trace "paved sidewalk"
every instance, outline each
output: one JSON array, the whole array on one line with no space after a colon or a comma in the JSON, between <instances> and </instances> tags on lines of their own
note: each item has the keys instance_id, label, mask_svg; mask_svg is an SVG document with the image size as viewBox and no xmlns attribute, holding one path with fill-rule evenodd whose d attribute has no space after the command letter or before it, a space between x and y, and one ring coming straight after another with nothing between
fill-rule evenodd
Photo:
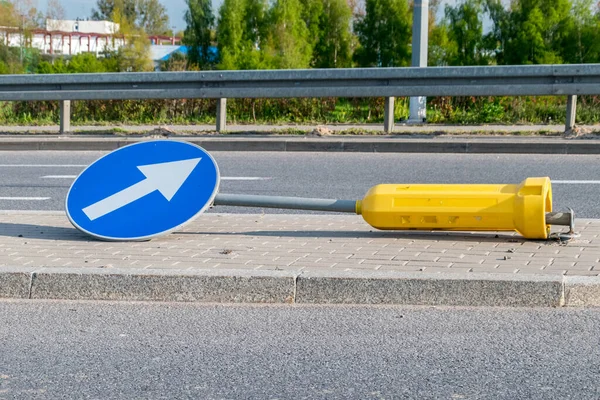
<instances>
[{"instance_id":1,"label":"paved sidewalk","mask_svg":"<svg viewBox=\"0 0 600 400\"><path fill-rule=\"evenodd\" d=\"M468 125L428 124L409 124L396 121L393 132L402 134L421 133L425 134L440 133L457 134L482 133L486 132L497 133L547 133L560 134L564 132L565 124L516 124L512 125L500 124ZM230 123L226 125L226 131L235 133L252 132L285 132L290 130L310 132L317 127L325 127L335 132L352 131L383 132L383 122L380 123L360 124L273 124L269 125L263 124L256 125L252 124L234 124ZM152 131L160 126L180 134L215 132L215 124L178 125L162 124L152 125L109 125L101 126L93 125L79 126L73 125L71 130L75 133L112 132L115 127L120 132L138 133ZM47 125L45 126L4 126L0 128L0 133L13 133L22 134L31 133L36 134L59 133L59 125ZM586 132L600 132L600 125L582 125L577 128Z\"/></svg>"},{"instance_id":2,"label":"paved sidewalk","mask_svg":"<svg viewBox=\"0 0 600 400\"><path fill-rule=\"evenodd\" d=\"M150 300L296 302L330 302L495 305L595 305L600 295L600 258L600 220L577 220L577 229L581 236L568 242L557 240L539 241L525 240L513 233L416 232L376 231L358 216L336 215L292 215L206 214L177 232L145 242L104 242L93 240L73 228L62 212L0 212L0 297ZM583 298L565 302L565 279L572 276L586 288L593 287Z\"/></svg>"},{"instance_id":3,"label":"paved sidewalk","mask_svg":"<svg viewBox=\"0 0 600 400\"><path fill-rule=\"evenodd\" d=\"M333 134L317 135L310 134L317 125L228 125L226 134L217 134L212 125L128 126L119 126L117 132L113 126L83 126L74 128L75 134L58 135L58 126L14 126L0 127L0 151L13 150L65 150L83 151L88 150L109 151L139 141L160 139L185 140L198 145L209 151L278 151L365 152L482 153L553 154L600 154L600 125L578 126L575 134L563 135L564 125L470 125L398 124L392 134L383 134L381 124L340 124L324 126ZM347 134L350 132L368 132L369 134Z\"/></svg>"},{"instance_id":4,"label":"paved sidewalk","mask_svg":"<svg viewBox=\"0 0 600 400\"><path fill-rule=\"evenodd\" d=\"M381 270L412 272L457 272L584 275L598 276L600 272L600 220L577 220L577 230L582 236L565 243L557 240L539 241L526 240L511 232L486 233L395 231L376 231L359 216L299 214L204 214L177 232L145 242L103 242L94 240L73 228L64 214L47 212L31 214L0 214L0 267L13 266L44 267L122 268L136 270L173 269L183 270L226 269L306 271L326 269L337 271L366 270L376 271Z\"/></svg>"}]
</instances>

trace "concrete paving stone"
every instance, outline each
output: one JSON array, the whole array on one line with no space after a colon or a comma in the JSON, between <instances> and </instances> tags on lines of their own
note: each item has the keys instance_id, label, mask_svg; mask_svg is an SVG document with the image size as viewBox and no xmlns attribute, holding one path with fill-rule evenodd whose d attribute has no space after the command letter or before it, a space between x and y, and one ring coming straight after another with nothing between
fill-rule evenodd
<instances>
[{"instance_id":1,"label":"concrete paving stone","mask_svg":"<svg viewBox=\"0 0 600 400\"><path fill-rule=\"evenodd\" d=\"M417 266L405 266L407 265L401 266L380 265L375 267L375 270L380 271L390 271L411 272L421 272L425 270L425 267Z\"/></svg>"},{"instance_id":2,"label":"concrete paving stone","mask_svg":"<svg viewBox=\"0 0 600 400\"><path fill-rule=\"evenodd\" d=\"M507 252L491 252L487 257L487 258L498 259L504 259L505 257L509 257L510 259L519 260L526 260L531 261L533 258L533 253L523 253L513 252L515 253Z\"/></svg>"},{"instance_id":3,"label":"concrete paving stone","mask_svg":"<svg viewBox=\"0 0 600 400\"><path fill-rule=\"evenodd\" d=\"M236 270L250 270L263 269L259 265L251 264L233 264L215 263L205 265L191 265L185 270L190 271L194 271L215 270L227 269ZM281 270L289 269L290 268L283 267L279 269Z\"/></svg>"},{"instance_id":4,"label":"concrete paving stone","mask_svg":"<svg viewBox=\"0 0 600 400\"><path fill-rule=\"evenodd\" d=\"M532 272L527 270L518 268L513 266L500 266L493 268L489 269L481 270L477 267L473 267L473 272L484 273L511 273L509 274L525 273Z\"/></svg>"},{"instance_id":5,"label":"concrete paving stone","mask_svg":"<svg viewBox=\"0 0 600 400\"><path fill-rule=\"evenodd\" d=\"M562 259L555 259L554 261L546 265L551 265L561 267L566 267L564 268L572 267L574 264L575 266L575 261L570 261Z\"/></svg>"},{"instance_id":6,"label":"concrete paving stone","mask_svg":"<svg viewBox=\"0 0 600 400\"><path fill-rule=\"evenodd\" d=\"M265 259L262 259L251 262L245 263L245 265L253 265L260 266L258 265L273 266L278 266L283 267L291 265L291 263L285 263L278 261L271 260ZM233 264L231 261L229 264Z\"/></svg>"},{"instance_id":7,"label":"concrete paving stone","mask_svg":"<svg viewBox=\"0 0 600 400\"><path fill-rule=\"evenodd\" d=\"M598 262L600 259L600 254L588 254L581 253L575 257L577 261L581 261Z\"/></svg>"},{"instance_id":8,"label":"concrete paving stone","mask_svg":"<svg viewBox=\"0 0 600 400\"><path fill-rule=\"evenodd\" d=\"M442 254L447 255L463 255L468 256L466 255L472 256L485 257L489 256L490 251L484 251L464 250L456 250L458 251L454 251L450 252L450 251L442 253Z\"/></svg>"},{"instance_id":9,"label":"concrete paving stone","mask_svg":"<svg viewBox=\"0 0 600 400\"><path fill-rule=\"evenodd\" d=\"M600 268L600 263L581 262L577 262L571 267L568 268L572 270L585 269L583 270L588 269L590 270L596 268Z\"/></svg>"},{"instance_id":10,"label":"concrete paving stone","mask_svg":"<svg viewBox=\"0 0 600 400\"><path fill-rule=\"evenodd\" d=\"M453 247L459 244L455 241L444 241L442 242L437 242L426 245L426 247L429 251L429 249L434 250L438 249L445 250Z\"/></svg>"},{"instance_id":11,"label":"concrete paving stone","mask_svg":"<svg viewBox=\"0 0 600 400\"><path fill-rule=\"evenodd\" d=\"M562 251L555 253L539 253L542 254L548 254L557 259L571 259L578 258L576 257L584 251L582 250L577 250L573 251Z\"/></svg>"},{"instance_id":12,"label":"concrete paving stone","mask_svg":"<svg viewBox=\"0 0 600 400\"><path fill-rule=\"evenodd\" d=\"M421 257L421 252L417 252L408 250L409 251L404 251L399 254L394 256L392 260L402 260L409 261L411 260L434 261L440 257L441 256L430 256L432 255L426 256L428 255Z\"/></svg>"},{"instance_id":13,"label":"concrete paving stone","mask_svg":"<svg viewBox=\"0 0 600 400\"><path fill-rule=\"evenodd\" d=\"M494 258L495 259L491 259L493 263L496 263L500 265L516 265L520 267L526 266L530 264L530 261L528 260L509 259L505 260L504 259Z\"/></svg>"},{"instance_id":14,"label":"concrete paving stone","mask_svg":"<svg viewBox=\"0 0 600 400\"><path fill-rule=\"evenodd\" d=\"M481 271L482 272L490 272L496 268L497 264L485 264L465 262L451 262L450 267L451 268L459 267L464 268L472 268L477 272Z\"/></svg>"},{"instance_id":15,"label":"concrete paving stone","mask_svg":"<svg viewBox=\"0 0 600 400\"><path fill-rule=\"evenodd\" d=\"M549 257L532 257L532 259L528 262L531 264L539 264L548 265L553 263L557 259ZM566 260L568 259L563 259Z\"/></svg>"},{"instance_id":16,"label":"concrete paving stone","mask_svg":"<svg viewBox=\"0 0 600 400\"><path fill-rule=\"evenodd\" d=\"M338 263L346 265L359 265L369 261L372 263L391 263L391 261L381 260L372 260L356 258L354 259L350 259L334 258L331 257L327 258L322 258L311 263L316 264L336 264ZM300 263L304 264L308 264L305 259L301 259L293 263L295 264Z\"/></svg>"},{"instance_id":17,"label":"concrete paving stone","mask_svg":"<svg viewBox=\"0 0 600 400\"><path fill-rule=\"evenodd\" d=\"M598 271L593 270L591 271L579 271L567 270L564 275L569 276L599 276L600 274L600 272Z\"/></svg>"},{"instance_id":18,"label":"concrete paving stone","mask_svg":"<svg viewBox=\"0 0 600 400\"><path fill-rule=\"evenodd\" d=\"M388 265L392 266L395 265L402 266L406 265L411 261L401 260L379 260L367 259L363 259L361 260L363 261L358 264L377 265ZM432 264L432 262L422 261L429 264Z\"/></svg>"},{"instance_id":19,"label":"concrete paving stone","mask_svg":"<svg viewBox=\"0 0 600 400\"><path fill-rule=\"evenodd\" d=\"M437 267L446 268L450 267L452 264L452 262L439 262L419 261L409 261L404 265L409 266L432 267L433 266Z\"/></svg>"},{"instance_id":20,"label":"concrete paving stone","mask_svg":"<svg viewBox=\"0 0 600 400\"><path fill-rule=\"evenodd\" d=\"M475 264L480 264L484 262L486 258L480 257L469 256L465 256L463 257L441 257L436 261L441 262L466 263Z\"/></svg>"},{"instance_id":21,"label":"concrete paving stone","mask_svg":"<svg viewBox=\"0 0 600 400\"><path fill-rule=\"evenodd\" d=\"M340 264L336 263L328 264L320 265L322 264L308 263L295 263L290 267L296 270L302 270L327 269L333 269L333 268L338 266ZM349 268L348 265L347 267L343 267L345 268Z\"/></svg>"},{"instance_id":22,"label":"concrete paving stone","mask_svg":"<svg viewBox=\"0 0 600 400\"><path fill-rule=\"evenodd\" d=\"M593 266L589 264L584 264L580 265L567 266L555 265L551 265L545 266L544 270L545 269L549 270L556 269L562 269L575 271L578 270L586 271L591 270Z\"/></svg>"},{"instance_id":23,"label":"concrete paving stone","mask_svg":"<svg viewBox=\"0 0 600 400\"><path fill-rule=\"evenodd\" d=\"M422 271L429 273L438 273L459 272L464 272L468 273L473 271L473 268L469 267L459 267L453 268L455 267L433 266L423 266Z\"/></svg>"},{"instance_id":24,"label":"concrete paving stone","mask_svg":"<svg viewBox=\"0 0 600 400\"><path fill-rule=\"evenodd\" d=\"M566 269L539 269L531 272L534 276L548 275L552 276L563 275L567 273L568 269L564 268Z\"/></svg>"},{"instance_id":25,"label":"concrete paving stone","mask_svg":"<svg viewBox=\"0 0 600 400\"><path fill-rule=\"evenodd\" d=\"M540 250L548 246L545 244L539 244L539 242L523 242L521 243L508 243L514 245L518 245L514 247L516 247L530 251ZM511 248L511 245L506 247Z\"/></svg>"},{"instance_id":26,"label":"concrete paving stone","mask_svg":"<svg viewBox=\"0 0 600 400\"><path fill-rule=\"evenodd\" d=\"M361 264L351 265L341 262L343 263L337 263L328 268L334 270L355 271L373 271L381 269L382 266L378 264Z\"/></svg>"},{"instance_id":27,"label":"concrete paving stone","mask_svg":"<svg viewBox=\"0 0 600 400\"><path fill-rule=\"evenodd\" d=\"M375 260L390 261L394 259L398 259L396 255L389 255L371 254L365 255L361 253L360 255L353 254L349 257L348 258L350 259L359 257L362 258L367 258L371 260Z\"/></svg>"}]
</instances>

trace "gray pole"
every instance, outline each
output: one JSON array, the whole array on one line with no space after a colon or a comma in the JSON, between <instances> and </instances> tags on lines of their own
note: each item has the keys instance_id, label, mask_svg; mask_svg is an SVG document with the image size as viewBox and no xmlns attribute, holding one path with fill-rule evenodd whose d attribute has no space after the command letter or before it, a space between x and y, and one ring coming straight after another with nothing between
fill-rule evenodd
<instances>
[{"instance_id":1,"label":"gray pole","mask_svg":"<svg viewBox=\"0 0 600 400\"><path fill-rule=\"evenodd\" d=\"M309 198L303 198L276 196L245 195L235 194L224 194L218 193L214 200L214 206L222 206L226 205L231 206L256 207L294 209L322 211L356 213L356 201L348 200L323 199Z\"/></svg>"},{"instance_id":2,"label":"gray pole","mask_svg":"<svg viewBox=\"0 0 600 400\"><path fill-rule=\"evenodd\" d=\"M412 43L412 67L427 67L428 43L428 22L429 14L428 12L429 0L415 0L414 5ZM408 122L417 123L421 123L426 117L426 97L410 97L410 116Z\"/></svg>"}]
</instances>

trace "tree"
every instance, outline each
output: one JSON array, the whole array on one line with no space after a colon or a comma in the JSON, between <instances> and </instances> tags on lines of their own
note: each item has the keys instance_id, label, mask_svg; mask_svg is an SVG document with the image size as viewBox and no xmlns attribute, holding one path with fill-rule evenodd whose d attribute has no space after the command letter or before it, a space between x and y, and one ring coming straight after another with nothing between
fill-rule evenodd
<instances>
[{"instance_id":1,"label":"tree","mask_svg":"<svg viewBox=\"0 0 600 400\"><path fill-rule=\"evenodd\" d=\"M361 46L355 51L355 58L359 65L365 67L381 67L404 66L410 65L411 57L410 45L412 36L411 28L412 24L411 18L406 0L366 0L366 15L355 22L355 29Z\"/></svg>"},{"instance_id":2,"label":"tree","mask_svg":"<svg viewBox=\"0 0 600 400\"><path fill-rule=\"evenodd\" d=\"M596 13L593 12L594 6L594 0L575 0L573 5L572 16L563 48L563 58L565 62L572 63L596 63L600 61L600 5L596 5Z\"/></svg>"},{"instance_id":3,"label":"tree","mask_svg":"<svg viewBox=\"0 0 600 400\"><path fill-rule=\"evenodd\" d=\"M483 34L483 24L480 16L484 14L484 6L481 0L465 0L453 7L446 5L445 11L445 15L448 25L448 40L454 43L453 49L448 56L450 65L462 66L467 65L485 65L489 63L489 58L485 54Z\"/></svg>"},{"instance_id":4,"label":"tree","mask_svg":"<svg viewBox=\"0 0 600 400\"><path fill-rule=\"evenodd\" d=\"M65 20L65 10L60 0L48 0L47 5L46 18L54 20Z\"/></svg>"},{"instance_id":5,"label":"tree","mask_svg":"<svg viewBox=\"0 0 600 400\"><path fill-rule=\"evenodd\" d=\"M352 67L352 46L353 36L350 29L351 25L352 11L346 0L323 0L323 12L320 19L319 30L319 35L313 55L313 66L320 68L327 68Z\"/></svg>"},{"instance_id":6,"label":"tree","mask_svg":"<svg viewBox=\"0 0 600 400\"><path fill-rule=\"evenodd\" d=\"M246 0L224 0L219 12L219 16L217 30L217 39L220 61L219 68L232 70L238 68L243 47L244 25L245 10Z\"/></svg>"},{"instance_id":7,"label":"tree","mask_svg":"<svg viewBox=\"0 0 600 400\"><path fill-rule=\"evenodd\" d=\"M184 34L183 43L190 47L188 54L188 60L190 64L198 66L202 69L206 69L210 67L214 64L214 57L210 49L212 42L212 30L214 23L214 16L212 11L211 0L186 0L188 8L184 17L187 25Z\"/></svg>"},{"instance_id":8,"label":"tree","mask_svg":"<svg viewBox=\"0 0 600 400\"><path fill-rule=\"evenodd\" d=\"M170 33L169 22L169 18L167 14L166 9L158 0L138 0L137 5L137 11L139 15L137 19L137 25L147 33L153 35L166 35Z\"/></svg>"},{"instance_id":9,"label":"tree","mask_svg":"<svg viewBox=\"0 0 600 400\"><path fill-rule=\"evenodd\" d=\"M146 34L142 28L138 27L127 18L118 7L114 8L112 20L119 25L119 33L125 37L125 44L117 51L117 62L119 70L123 72L136 72L151 71L153 68L152 60L150 58L150 42L147 38Z\"/></svg>"},{"instance_id":10,"label":"tree","mask_svg":"<svg viewBox=\"0 0 600 400\"><path fill-rule=\"evenodd\" d=\"M505 12L500 0L488 0L487 6L490 11L490 15L495 26L493 31L495 35L495 41L499 46L496 50L498 63L507 64L540 64L561 63L563 59L563 47L569 32L568 28L570 22L572 5L570 0L513 0L509 10Z\"/></svg>"},{"instance_id":11,"label":"tree","mask_svg":"<svg viewBox=\"0 0 600 400\"><path fill-rule=\"evenodd\" d=\"M19 17L16 9L15 4L10 1L4 0L0 0L0 26L13 27L17 27L22 25L19 21Z\"/></svg>"},{"instance_id":12,"label":"tree","mask_svg":"<svg viewBox=\"0 0 600 400\"><path fill-rule=\"evenodd\" d=\"M314 48L320 39L321 33L321 18L324 11L324 4L325 0L300 0L302 11L301 15L308 29L308 37L310 45Z\"/></svg>"},{"instance_id":13,"label":"tree","mask_svg":"<svg viewBox=\"0 0 600 400\"><path fill-rule=\"evenodd\" d=\"M253 47L257 48L261 48L267 37L268 31L268 5L267 0L245 0L245 24L244 37L253 44Z\"/></svg>"},{"instance_id":14,"label":"tree","mask_svg":"<svg viewBox=\"0 0 600 400\"><path fill-rule=\"evenodd\" d=\"M92 19L97 20L113 20L113 16L115 9L119 9L123 19L127 20L129 24L138 29L143 29L147 34L156 35L163 35L170 32L169 23L169 19L165 7L157 0L97 0L97 9L92 9Z\"/></svg>"},{"instance_id":15,"label":"tree","mask_svg":"<svg viewBox=\"0 0 600 400\"><path fill-rule=\"evenodd\" d=\"M430 29L428 44L428 66L447 66L451 63L451 59L457 54L456 42L450 40L449 35L449 28L447 23L443 23L432 26Z\"/></svg>"},{"instance_id":16,"label":"tree","mask_svg":"<svg viewBox=\"0 0 600 400\"><path fill-rule=\"evenodd\" d=\"M137 0L97 0L97 9L92 9L92 20L113 20L115 8L118 8L121 18L125 19L131 23L135 23L138 17L137 10Z\"/></svg>"},{"instance_id":17,"label":"tree","mask_svg":"<svg viewBox=\"0 0 600 400\"><path fill-rule=\"evenodd\" d=\"M299 0L276 0L273 5L270 11L270 25L269 34L265 48L265 55L268 63L271 67L280 69L303 68L308 68L312 57L312 47L309 38L309 31L302 17L302 5Z\"/></svg>"},{"instance_id":18,"label":"tree","mask_svg":"<svg viewBox=\"0 0 600 400\"><path fill-rule=\"evenodd\" d=\"M484 36L485 47L490 54L499 65L506 64L505 55L506 44L510 39L512 29L511 26L511 17L510 12L506 10L501 0L486 0L485 7L488 14L492 22L492 30Z\"/></svg>"},{"instance_id":19,"label":"tree","mask_svg":"<svg viewBox=\"0 0 600 400\"><path fill-rule=\"evenodd\" d=\"M219 22L217 28L217 40L220 58L219 69L255 69L264 67L263 62L264 57L261 50L266 36L266 20L267 4L265 0L224 0L219 13Z\"/></svg>"}]
</instances>

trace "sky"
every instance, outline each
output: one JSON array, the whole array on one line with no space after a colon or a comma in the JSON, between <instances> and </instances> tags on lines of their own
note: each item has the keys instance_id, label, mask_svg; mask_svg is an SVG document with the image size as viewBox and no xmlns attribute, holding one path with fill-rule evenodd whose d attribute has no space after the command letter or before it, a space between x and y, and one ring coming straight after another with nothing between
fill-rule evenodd
<instances>
[{"instance_id":1,"label":"sky","mask_svg":"<svg viewBox=\"0 0 600 400\"><path fill-rule=\"evenodd\" d=\"M67 19L73 20L77 18L84 19L91 16L91 10L96 6L96 0L59 0L65 9ZM185 0L160 0L163 5L167 8L171 26L176 32L184 29L186 25L183 18L186 8ZM213 4L213 9L216 15L223 0L212 0ZM47 0L37 0L38 4L37 7L44 12L47 6ZM457 0L443 0L442 4L446 3L455 4ZM440 7L440 11L443 11L443 7Z\"/></svg>"},{"instance_id":2,"label":"sky","mask_svg":"<svg viewBox=\"0 0 600 400\"><path fill-rule=\"evenodd\" d=\"M67 19L73 20L77 18L83 19L91 17L91 10L96 6L96 0L59 0L64 7ZM185 0L161 0L161 2L167 9L170 21L171 28L175 26L175 31L183 30L186 25L183 18L186 7ZM47 0L38 0L37 8L44 12L47 7ZM213 0L213 8L216 13L223 0Z\"/></svg>"}]
</instances>

